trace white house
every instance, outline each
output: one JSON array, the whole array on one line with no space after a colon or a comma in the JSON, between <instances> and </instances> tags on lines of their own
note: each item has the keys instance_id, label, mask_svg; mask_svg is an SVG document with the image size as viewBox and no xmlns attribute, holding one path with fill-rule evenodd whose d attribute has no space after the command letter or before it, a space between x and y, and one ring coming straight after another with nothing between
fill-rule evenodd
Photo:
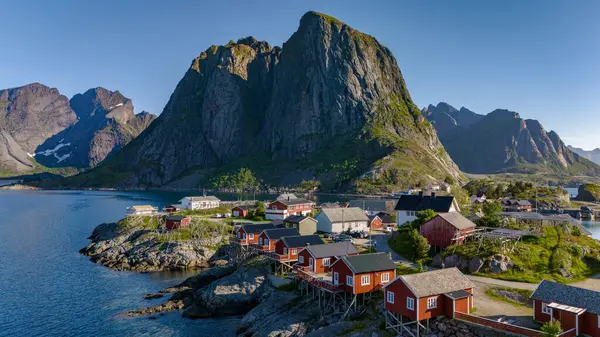
<instances>
[{"instance_id":1,"label":"white house","mask_svg":"<svg viewBox=\"0 0 600 337\"><path fill-rule=\"evenodd\" d=\"M132 215L148 215L156 213L158 209L157 208L150 205L133 205L135 206L128 207L127 210L127 214Z\"/></svg>"},{"instance_id":2,"label":"white house","mask_svg":"<svg viewBox=\"0 0 600 337\"><path fill-rule=\"evenodd\" d=\"M216 208L220 206L220 199L213 196L191 196L189 197L185 197L179 201L182 206L182 208L190 210L195 210Z\"/></svg>"},{"instance_id":3,"label":"white house","mask_svg":"<svg viewBox=\"0 0 600 337\"><path fill-rule=\"evenodd\" d=\"M348 230L353 231L368 231L369 218L363 210L357 207L351 207L347 208L325 208L314 218L318 221L317 226L318 231L329 233L340 233Z\"/></svg>"},{"instance_id":4,"label":"white house","mask_svg":"<svg viewBox=\"0 0 600 337\"><path fill-rule=\"evenodd\" d=\"M418 213L425 210L430 209L437 213L459 212L460 209L456 200L453 196L437 196L432 192L430 196L426 196L421 192L417 195L405 195L401 196L395 208L397 217L397 225L401 226L407 222L410 222L416 219L417 212Z\"/></svg>"}]
</instances>

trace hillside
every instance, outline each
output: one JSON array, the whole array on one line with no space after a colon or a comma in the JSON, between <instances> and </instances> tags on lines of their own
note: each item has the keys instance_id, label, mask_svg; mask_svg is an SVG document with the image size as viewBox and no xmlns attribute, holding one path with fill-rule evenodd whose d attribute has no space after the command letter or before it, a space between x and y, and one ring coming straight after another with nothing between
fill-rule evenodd
<instances>
[{"instance_id":1,"label":"hillside","mask_svg":"<svg viewBox=\"0 0 600 337\"><path fill-rule=\"evenodd\" d=\"M77 116L78 122L47 140L36 149L36 159L41 163L49 167L58 167L69 166L81 168L94 167L109 155L117 151L136 137L157 117L147 112L134 115L134 108L131 100L123 96L119 91L113 92L99 87L74 96L70 101L70 105Z\"/></svg>"},{"instance_id":2,"label":"hillside","mask_svg":"<svg viewBox=\"0 0 600 337\"><path fill-rule=\"evenodd\" d=\"M600 148L597 148L593 150L584 150L580 148L573 147L569 145L568 149L584 158L585 158L597 164L600 164Z\"/></svg>"},{"instance_id":3,"label":"hillside","mask_svg":"<svg viewBox=\"0 0 600 337\"><path fill-rule=\"evenodd\" d=\"M294 185L305 179L321 180L323 188L358 188L372 188L382 190L413 184L418 181L442 180L447 177L463 179L458 169L442 148L434 129L412 101L403 77L391 52L374 38L355 30L337 19L315 12L308 12L301 18L299 28L282 47L275 47L250 37L230 42L223 46L212 46L195 58L161 114L143 134L94 170L65 181L70 186L150 187L154 186L195 187L206 184L210 178L244 167L250 168L265 183L271 185Z\"/></svg>"},{"instance_id":4,"label":"hillside","mask_svg":"<svg viewBox=\"0 0 600 337\"><path fill-rule=\"evenodd\" d=\"M556 132L552 131L547 132L538 120L522 119L518 113L508 110L498 109L484 116L476 117L479 121L473 122L473 117L467 125L456 124L451 130L442 126L447 124L439 123L439 114L428 114L426 109L425 114L440 131L440 138L446 150L450 156L464 172L476 174L511 173L540 174L581 176L600 176L600 166L574 153L565 145Z\"/></svg>"}]
</instances>

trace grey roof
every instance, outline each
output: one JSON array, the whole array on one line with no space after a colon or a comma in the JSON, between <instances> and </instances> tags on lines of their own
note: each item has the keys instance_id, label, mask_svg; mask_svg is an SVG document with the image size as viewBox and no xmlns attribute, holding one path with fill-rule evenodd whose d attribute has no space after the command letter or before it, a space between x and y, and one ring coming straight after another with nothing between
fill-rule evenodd
<instances>
[{"instance_id":1,"label":"grey roof","mask_svg":"<svg viewBox=\"0 0 600 337\"><path fill-rule=\"evenodd\" d=\"M167 215L166 220L176 221L180 221L186 218L189 218L185 216L168 216Z\"/></svg>"},{"instance_id":2,"label":"grey roof","mask_svg":"<svg viewBox=\"0 0 600 337\"><path fill-rule=\"evenodd\" d=\"M452 212L448 213L442 213L437 215L445 220L457 229L462 230L476 227L476 225L470 220L460 214L461 213L455 212Z\"/></svg>"},{"instance_id":3,"label":"grey roof","mask_svg":"<svg viewBox=\"0 0 600 337\"><path fill-rule=\"evenodd\" d=\"M280 202L284 204L285 205L290 205L309 204L314 204L314 202L306 199L300 199L296 198L298 199L282 200L276 200L276 202Z\"/></svg>"},{"instance_id":4,"label":"grey roof","mask_svg":"<svg viewBox=\"0 0 600 337\"><path fill-rule=\"evenodd\" d=\"M386 213L383 213L381 212L376 215L381 219L384 224L391 223L395 223L395 222L392 216Z\"/></svg>"},{"instance_id":5,"label":"grey roof","mask_svg":"<svg viewBox=\"0 0 600 337\"><path fill-rule=\"evenodd\" d=\"M281 238L285 245L290 248L317 245L321 245L324 243L321 238L317 235L298 235L294 236L285 236Z\"/></svg>"},{"instance_id":6,"label":"grey roof","mask_svg":"<svg viewBox=\"0 0 600 337\"><path fill-rule=\"evenodd\" d=\"M393 211L397 200L373 199L363 199L361 200L353 200L349 201L349 207L357 207L367 211L389 212Z\"/></svg>"},{"instance_id":7,"label":"grey roof","mask_svg":"<svg viewBox=\"0 0 600 337\"><path fill-rule=\"evenodd\" d=\"M299 236L300 234L297 229L293 228L276 228L274 229L268 229L264 230L264 232L267 238L271 240L276 240L282 237L287 236Z\"/></svg>"},{"instance_id":8,"label":"grey roof","mask_svg":"<svg viewBox=\"0 0 600 337\"><path fill-rule=\"evenodd\" d=\"M464 290L457 290L459 291L455 291L443 294L454 300L459 299L470 297L472 296L472 294Z\"/></svg>"},{"instance_id":9,"label":"grey roof","mask_svg":"<svg viewBox=\"0 0 600 337\"><path fill-rule=\"evenodd\" d=\"M294 216L290 216L285 219L284 220L284 224L285 222L292 223L299 223L305 220L310 218L316 222L316 220L311 217L307 216L295 215Z\"/></svg>"},{"instance_id":10,"label":"grey roof","mask_svg":"<svg viewBox=\"0 0 600 337\"><path fill-rule=\"evenodd\" d=\"M339 242L327 244L313 245L306 248L315 258L319 258L337 256L342 256L350 254L356 254L359 252L352 243L347 241L345 242Z\"/></svg>"},{"instance_id":11,"label":"grey roof","mask_svg":"<svg viewBox=\"0 0 600 337\"><path fill-rule=\"evenodd\" d=\"M521 206L532 206L531 202L527 200L520 200L516 202Z\"/></svg>"},{"instance_id":12,"label":"grey roof","mask_svg":"<svg viewBox=\"0 0 600 337\"><path fill-rule=\"evenodd\" d=\"M320 211L333 223L353 221L368 221L369 219L363 210L359 208L355 207L350 207L348 208L325 208Z\"/></svg>"},{"instance_id":13,"label":"grey roof","mask_svg":"<svg viewBox=\"0 0 600 337\"><path fill-rule=\"evenodd\" d=\"M463 274L456 268L447 268L428 272L399 276L399 279L403 281L412 292L416 296L420 298L430 296L449 293L474 287L473 283Z\"/></svg>"},{"instance_id":14,"label":"grey roof","mask_svg":"<svg viewBox=\"0 0 600 337\"><path fill-rule=\"evenodd\" d=\"M214 196L188 196L181 199L189 199L192 201L219 201L221 200Z\"/></svg>"},{"instance_id":15,"label":"grey roof","mask_svg":"<svg viewBox=\"0 0 600 337\"><path fill-rule=\"evenodd\" d=\"M242 225L242 227L246 233L260 233L265 230L268 229L273 229L276 227L271 223L267 223L265 224L248 224Z\"/></svg>"},{"instance_id":16,"label":"grey roof","mask_svg":"<svg viewBox=\"0 0 600 337\"><path fill-rule=\"evenodd\" d=\"M402 195L399 200L395 208L396 210L405 211L421 211L431 209L437 213L444 213L449 212L454 202L455 198L452 196L438 196L430 195L432 196L418 195Z\"/></svg>"},{"instance_id":17,"label":"grey roof","mask_svg":"<svg viewBox=\"0 0 600 337\"><path fill-rule=\"evenodd\" d=\"M269 222L272 224L277 228L282 228L283 226L284 221L281 219L276 219Z\"/></svg>"},{"instance_id":18,"label":"grey roof","mask_svg":"<svg viewBox=\"0 0 600 337\"><path fill-rule=\"evenodd\" d=\"M355 274L367 273L379 271L390 270L395 270L397 267L389 257L386 253L373 253L371 254L367 254L348 256L344 256L340 259L351 269L351 271Z\"/></svg>"},{"instance_id":19,"label":"grey roof","mask_svg":"<svg viewBox=\"0 0 600 337\"><path fill-rule=\"evenodd\" d=\"M555 302L561 304L585 309L589 312L596 314L600 314L600 292L598 292L582 288L562 284L550 281L543 280L538 286L534 292L530 297L532 299L538 300L549 303Z\"/></svg>"}]
</instances>

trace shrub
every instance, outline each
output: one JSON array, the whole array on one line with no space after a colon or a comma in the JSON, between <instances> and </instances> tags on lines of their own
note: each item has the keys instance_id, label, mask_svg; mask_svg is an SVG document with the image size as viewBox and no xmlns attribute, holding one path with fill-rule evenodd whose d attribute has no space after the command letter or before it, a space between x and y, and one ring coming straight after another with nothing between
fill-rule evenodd
<instances>
[{"instance_id":1,"label":"shrub","mask_svg":"<svg viewBox=\"0 0 600 337\"><path fill-rule=\"evenodd\" d=\"M572 264L572 259L571 255L568 250L561 246L555 249L552 254L550 258L550 270L555 272L559 271L560 268L564 268L569 269Z\"/></svg>"},{"instance_id":2,"label":"shrub","mask_svg":"<svg viewBox=\"0 0 600 337\"><path fill-rule=\"evenodd\" d=\"M586 255L586 253L583 247L577 244L574 244L570 247L573 255L578 258L581 259Z\"/></svg>"},{"instance_id":3,"label":"shrub","mask_svg":"<svg viewBox=\"0 0 600 337\"><path fill-rule=\"evenodd\" d=\"M542 331L544 332L543 336L546 337L555 337L559 335L562 331L560 321L556 320L552 320L551 322L547 322L542 325L541 330Z\"/></svg>"},{"instance_id":4,"label":"shrub","mask_svg":"<svg viewBox=\"0 0 600 337\"><path fill-rule=\"evenodd\" d=\"M574 236L581 236L582 234L581 230L580 228L576 226L572 226L571 229L571 234Z\"/></svg>"}]
</instances>

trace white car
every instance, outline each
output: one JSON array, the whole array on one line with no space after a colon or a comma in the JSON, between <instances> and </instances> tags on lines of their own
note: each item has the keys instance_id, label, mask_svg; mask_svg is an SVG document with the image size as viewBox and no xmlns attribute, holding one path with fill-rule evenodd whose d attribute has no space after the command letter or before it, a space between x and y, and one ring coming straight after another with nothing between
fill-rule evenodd
<instances>
[{"instance_id":1,"label":"white car","mask_svg":"<svg viewBox=\"0 0 600 337\"><path fill-rule=\"evenodd\" d=\"M394 227L390 226L391 227L387 227L383 230L388 233L392 233L394 229Z\"/></svg>"}]
</instances>

